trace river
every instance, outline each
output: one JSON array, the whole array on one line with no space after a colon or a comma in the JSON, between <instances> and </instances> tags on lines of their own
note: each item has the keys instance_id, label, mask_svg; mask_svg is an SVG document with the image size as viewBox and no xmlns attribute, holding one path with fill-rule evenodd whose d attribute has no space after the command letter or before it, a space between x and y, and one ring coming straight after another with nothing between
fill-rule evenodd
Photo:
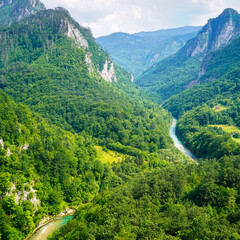
<instances>
[{"instance_id":1,"label":"river","mask_svg":"<svg viewBox=\"0 0 240 240\"><path fill-rule=\"evenodd\" d=\"M69 220L73 218L73 216L69 215L67 216L65 216L61 217L61 218L49 223L38 230L30 239L31 240L47 240L48 236L52 234L61 227L66 224Z\"/></svg>"},{"instance_id":2,"label":"river","mask_svg":"<svg viewBox=\"0 0 240 240\"><path fill-rule=\"evenodd\" d=\"M177 137L176 133L176 129L177 119L175 118L174 117L171 125L169 129L170 135L172 139L174 142L175 147L177 148L186 155L188 156L197 163L198 158L187 148L184 145L181 140Z\"/></svg>"}]
</instances>

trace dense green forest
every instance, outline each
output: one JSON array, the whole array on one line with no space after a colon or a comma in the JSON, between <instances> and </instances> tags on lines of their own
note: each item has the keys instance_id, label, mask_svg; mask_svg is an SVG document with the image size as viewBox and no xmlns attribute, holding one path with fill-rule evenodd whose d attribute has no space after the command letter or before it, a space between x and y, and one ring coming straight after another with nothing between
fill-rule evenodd
<instances>
[{"instance_id":1,"label":"dense green forest","mask_svg":"<svg viewBox=\"0 0 240 240\"><path fill-rule=\"evenodd\" d=\"M213 106L219 104L229 105L231 101L236 102L239 96L239 92L240 88L239 87L240 69L236 67L231 70L232 71L227 72L224 76L217 80L213 82L206 82L202 84L198 85L170 98L163 104L164 108L168 109L174 116L178 117L182 116L185 112L197 107L205 103L209 106Z\"/></svg>"},{"instance_id":2,"label":"dense green forest","mask_svg":"<svg viewBox=\"0 0 240 240\"><path fill-rule=\"evenodd\" d=\"M48 10L30 18L15 26L2 30L1 34L7 37L0 45L5 57L1 62L3 68L0 71L3 90L11 96L18 102L22 102L30 106L32 110L40 113L59 126L67 130L78 132L86 132L92 136L99 139L99 144L108 146L113 149L132 155L137 155L139 151L148 151L153 152L157 149L167 147L170 141L168 134L168 122L171 116L164 110L147 100L142 100L141 91L130 84L127 80L128 74L116 66L116 73L119 80L118 87L103 80L97 73L97 68L101 70L108 56L94 41L89 31L82 28L76 24L64 10ZM68 22L72 21L87 39L89 44L89 49L80 48L64 34L64 28L58 33L63 19ZM90 74L85 59L88 50L92 55L94 72ZM128 93L122 91L128 87Z\"/></svg>"},{"instance_id":3,"label":"dense green forest","mask_svg":"<svg viewBox=\"0 0 240 240\"><path fill-rule=\"evenodd\" d=\"M185 86L191 82L197 79L199 72L201 68L201 57L196 56L189 58L186 54L186 50L182 48L181 50L174 55L161 61L143 73L140 77L136 79L136 83L141 87L149 91L153 92L157 92L163 99L167 99L171 96L175 95L185 90Z\"/></svg>"},{"instance_id":4,"label":"dense green forest","mask_svg":"<svg viewBox=\"0 0 240 240\"><path fill-rule=\"evenodd\" d=\"M68 207L73 206L88 202L96 195L104 191L110 190L118 186L125 184L140 173L164 166L181 163L189 162L189 160L173 149L156 149L154 153L144 152L139 151L136 157L125 155L121 162L116 162L111 165L103 162L99 159L95 147L96 141L86 133L76 134L61 129L49 123L49 120L45 120L37 114L30 111L27 107L22 104L16 104L4 93L0 90L0 146L1 150L0 155L0 210L1 216L0 225L1 239L22 239L32 232L36 225L47 215L56 215ZM122 145L116 145L120 148ZM118 149L120 153L123 150Z\"/></svg>"},{"instance_id":5,"label":"dense green forest","mask_svg":"<svg viewBox=\"0 0 240 240\"><path fill-rule=\"evenodd\" d=\"M1 57L0 64L0 107L0 140L1 145L0 162L1 187L0 198L0 235L1 239L24 239L46 216L56 215L68 207L76 207L80 204L89 202L96 195L127 183L139 173L162 166L190 162L187 158L173 148L172 142L168 134L168 126L171 119L171 115L149 99L155 96L150 96L130 83L131 75L120 67L115 66L118 83L109 83L102 79L100 72L103 68L106 61L111 61L110 57L95 43L90 31L78 25L64 9L43 11L20 22L0 30L0 35L3 40L0 44ZM121 161L113 163L103 163L99 158L97 148L99 144L106 153L112 149L123 156ZM63 22L72 24L72 28L77 28L88 43L88 48L80 47L77 42L66 35L69 26ZM92 62L90 67L86 62L86 56L90 56Z\"/></svg>"},{"instance_id":6,"label":"dense green forest","mask_svg":"<svg viewBox=\"0 0 240 240\"><path fill-rule=\"evenodd\" d=\"M69 221L66 226L55 234L49 239L143 239L182 239L186 240L201 239L240 239L239 222L239 156L235 157L224 157L218 160L211 160L205 162L201 162L199 166L195 164L174 166L163 166L153 171L147 171L136 176L129 184L117 188L112 191L103 193L95 198L92 203L86 205L80 206L73 220Z\"/></svg>"},{"instance_id":7,"label":"dense green forest","mask_svg":"<svg viewBox=\"0 0 240 240\"><path fill-rule=\"evenodd\" d=\"M240 239L240 183L239 179L240 167L240 114L238 53L239 39L234 40L226 47L215 52L208 53L212 43L206 51L208 58L202 55L189 56L188 47L196 47L196 39L191 41L179 52L148 71L143 77L147 79L149 71L155 76L156 84L144 80L142 86L149 88L154 92L146 92L131 82L131 74L114 63L111 58L95 41L90 30L81 26L71 18L70 14L63 7L52 10L44 10L0 29L0 206L0 239L7 240L25 239L44 218L57 215L70 207L77 209L73 219L57 232L52 235L49 239L184 239ZM174 147L168 132L172 117L171 113L178 118L177 132L183 141L200 160L198 165ZM199 77L199 70L203 67L205 75L201 76L203 81L217 77L216 81L206 82L187 90L177 96L169 97L184 90L184 86ZM239 20L238 15L233 10L228 10L217 20L212 20L208 23L213 27L220 22L220 27L214 33L218 34L230 14ZM12 11L17 4L15 0L7 9ZM158 73L165 77L159 86ZM25 1L16 1L24 8ZM163 105L164 109L158 104L169 98ZM201 66L204 60L208 59L206 66ZM199 36L205 32L206 26Z\"/></svg>"},{"instance_id":8,"label":"dense green forest","mask_svg":"<svg viewBox=\"0 0 240 240\"><path fill-rule=\"evenodd\" d=\"M206 105L201 106L186 113L183 117L179 119L177 126L177 131L181 138L185 143L198 157L205 158L214 158L218 159L224 156L232 156L240 154L240 147L239 142L233 141L235 140L233 137L235 131L229 132L229 133L223 130L228 126L239 126L239 119L238 115L240 106L238 101L235 105L233 102L231 106L226 110L218 112L214 109ZM235 133L238 134L238 129Z\"/></svg>"},{"instance_id":9,"label":"dense green forest","mask_svg":"<svg viewBox=\"0 0 240 240\"><path fill-rule=\"evenodd\" d=\"M5 94L0 91L0 134L1 138L0 171L0 197L1 195L0 208L1 216L0 225L1 239L22 239L35 228L35 224L40 222L47 215L54 215L61 212L69 205L75 205L79 203L88 201L104 187L112 184L105 179L110 179L113 175L112 171L97 160L93 142L91 137L86 134L78 135L74 135L48 123L36 114L32 113L28 108L21 104L16 104Z\"/></svg>"}]
</instances>

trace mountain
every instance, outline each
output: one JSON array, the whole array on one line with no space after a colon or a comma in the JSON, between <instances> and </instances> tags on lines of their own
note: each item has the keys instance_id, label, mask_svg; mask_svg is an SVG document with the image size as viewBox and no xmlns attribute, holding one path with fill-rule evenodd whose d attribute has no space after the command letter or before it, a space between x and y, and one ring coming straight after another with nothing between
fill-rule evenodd
<instances>
[{"instance_id":1,"label":"mountain","mask_svg":"<svg viewBox=\"0 0 240 240\"><path fill-rule=\"evenodd\" d=\"M134 77L137 77L144 71L154 64L167 57L175 53L190 39L196 36L199 31L202 27L192 27L188 26L179 28L162 30L150 32L142 32L134 34L120 33L114 33L110 35L102 37L97 38L96 40L111 56L115 62L124 68L132 73Z\"/></svg>"},{"instance_id":2,"label":"mountain","mask_svg":"<svg viewBox=\"0 0 240 240\"><path fill-rule=\"evenodd\" d=\"M172 84L170 90L166 80L165 91L160 92L166 98L171 95L182 91L181 84L176 90L177 82L181 76L183 84L185 77L197 78L202 66L202 75L198 78L213 76L218 72L219 75L215 81L205 81L201 84L195 85L179 94L168 99L163 105L178 116L177 132L183 141L200 159L198 164L159 165L153 169L148 168L135 174L127 183L103 192L94 198L92 202L79 207L73 220L69 221L67 225L53 234L50 238L55 240L66 239L147 239L236 239L240 238L239 226L240 222L240 188L239 173L240 149L239 140L240 118L239 114L240 108L239 93L240 89L239 48L239 40L237 31L238 15L235 11L227 9L220 18L209 21L209 28L204 30L194 39L186 44L184 48L174 56L164 61L166 69L165 75ZM130 165L135 171L139 168L133 164L125 166L129 169ZM231 25L236 27L229 31ZM154 161L147 163L155 165ZM160 70L165 71L164 67Z\"/></svg>"},{"instance_id":3,"label":"mountain","mask_svg":"<svg viewBox=\"0 0 240 240\"><path fill-rule=\"evenodd\" d=\"M202 84L197 85L167 99L163 106L169 110L175 116L182 116L185 112L205 103L211 104L213 101L216 106L219 101L221 101L224 99L236 99L239 95L239 82L238 84L239 75L240 55L239 57L240 47L240 40L239 38L232 41L233 42L221 50L213 53L206 68L205 74L201 78L205 80ZM216 79L213 81L206 81L207 79Z\"/></svg>"},{"instance_id":4,"label":"mountain","mask_svg":"<svg viewBox=\"0 0 240 240\"><path fill-rule=\"evenodd\" d=\"M23 18L29 16L38 12L39 11L44 10L46 9L43 3L42 3L38 0L0 0L0 26L7 26L14 22L19 21Z\"/></svg>"},{"instance_id":5,"label":"mountain","mask_svg":"<svg viewBox=\"0 0 240 240\"><path fill-rule=\"evenodd\" d=\"M218 53L232 42L232 41L240 36L240 17L237 11L230 9L225 9L221 15L214 19L210 19L206 25L202 29L196 37L188 41L186 45L173 56L160 62L143 73L136 81L136 83L143 87L159 93L165 99L186 89L208 80L213 80L220 77L220 73L210 77L206 77L212 70L208 67L217 57Z\"/></svg>"},{"instance_id":6,"label":"mountain","mask_svg":"<svg viewBox=\"0 0 240 240\"><path fill-rule=\"evenodd\" d=\"M61 7L53 10L44 10L36 13L0 30L1 41L0 46L0 195L0 239L12 240L25 239L45 217L57 215L67 208L91 201L94 196L122 184L126 183L138 173L163 165L189 161L173 148L173 144L168 134L168 128L171 118L170 114L159 106L144 98L144 93L131 82L131 74L114 64L110 57L95 41L90 30L81 26L73 20L67 11ZM165 159L169 159L169 164Z\"/></svg>"},{"instance_id":7,"label":"mountain","mask_svg":"<svg viewBox=\"0 0 240 240\"><path fill-rule=\"evenodd\" d=\"M120 68L115 69L111 58L97 45L88 29L83 28L71 18L67 11L61 9L43 11L24 19L18 24L0 31L0 35L7 35L6 40L0 43L0 52L3 57L0 61L0 73L3 90L18 102L23 102L35 111L50 119L55 124L67 130L78 132L86 132L100 141L102 145L107 145L113 149L121 149L122 152L137 155L143 150L155 151L154 149L167 147L170 141L168 135L167 122L170 118L169 114L159 107L138 97L138 90L133 87L131 81L131 76ZM118 87L124 83L130 88L132 97ZM124 81L119 77L124 75Z\"/></svg>"},{"instance_id":8,"label":"mountain","mask_svg":"<svg viewBox=\"0 0 240 240\"><path fill-rule=\"evenodd\" d=\"M148 96L131 82L131 75L113 62L110 57L95 41L90 30L77 24L65 9L59 8L52 10L44 10L25 18L0 30L0 215L0 239L13 240L25 239L38 224L71 208L78 208L72 220L48 238L55 239L227 239L240 239L239 216L240 203L239 158L240 150L239 143L229 134L218 128L218 124L226 124L227 129L233 123L239 124L239 112L240 106L237 94L230 98L227 94L235 92L239 87L239 71L229 73L223 82L213 81L218 84L212 91L220 93L225 91L227 98L220 101L220 95L212 102L191 111L179 120L178 129L184 140L199 156L210 157L196 164L174 147L169 135L169 125L172 119L171 114L150 100ZM218 100L224 110L219 112L215 111L214 105ZM227 48L237 43L237 38ZM234 138L240 134L235 133Z\"/></svg>"}]
</instances>

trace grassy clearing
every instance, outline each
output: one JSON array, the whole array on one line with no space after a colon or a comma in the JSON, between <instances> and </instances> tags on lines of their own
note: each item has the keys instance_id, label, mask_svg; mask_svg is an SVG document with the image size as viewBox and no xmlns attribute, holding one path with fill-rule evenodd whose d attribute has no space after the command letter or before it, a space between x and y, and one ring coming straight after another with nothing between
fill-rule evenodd
<instances>
[{"instance_id":1,"label":"grassy clearing","mask_svg":"<svg viewBox=\"0 0 240 240\"><path fill-rule=\"evenodd\" d=\"M219 104L213 107L213 108L216 112L220 112L228 109L229 107ZM218 107L220 107L220 109L215 109Z\"/></svg>"},{"instance_id":2,"label":"grassy clearing","mask_svg":"<svg viewBox=\"0 0 240 240\"><path fill-rule=\"evenodd\" d=\"M239 128L235 126L221 125L209 125L213 127L218 127L223 129L224 132L231 134L235 131L238 131L240 134L240 128ZM236 142L240 143L240 138L236 138L232 137L232 139Z\"/></svg>"},{"instance_id":3,"label":"grassy clearing","mask_svg":"<svg viewBox=\"0 0 240 240\"><path fill-rule=\"evenodd\" d=\"M125 157L125 155L121 154L111 150L103 150L103 147L99 146L95 146L95 148L97 152L97 157L101 162L106 163L112 164L113 162L117 162L122 161Z\"/></svg>"}]
</instances>

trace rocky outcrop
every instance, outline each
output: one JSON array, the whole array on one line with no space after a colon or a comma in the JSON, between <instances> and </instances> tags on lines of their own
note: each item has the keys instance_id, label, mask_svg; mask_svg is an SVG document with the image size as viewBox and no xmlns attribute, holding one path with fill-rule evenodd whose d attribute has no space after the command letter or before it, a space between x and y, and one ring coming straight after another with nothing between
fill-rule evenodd
<instances>
[{"instance_id":1,"label":"rocky outcrop","mask_svg":"<svg viewBox=\"0 0 240 240\"><path fill-rule=\"evenodd\" d=\"M67 23L68 30L66 34L68 37L75 41L78 46L80 47L87 48L89 47L88 44L87 40L86 40L78 29L73 26L75 25L71 24L67 19L66 21L66 25Z\"/></svg>"},{"instance_id":2,"label":"rocky outcrop","mask_svg":"<svg viewBox=\"0 0 240 240\"><path fill-rule=\"evenodd\" d=\"M105 62L103 70L100 73L100 74L104 80L106 80L108 82L117 82L116 74L115 71L114 67L113 62L109 62L107 59L106 62ZM109 66L110 64L110 68Z\"/></svg>"},{"instance_id":3,"label":"rocky outcrop","mask_svg":"<svg viewBox=\"0 0 240 240\"><path fill-rule=\"evenodd\" d=\"M93 65L90 54L86 54L85 57L85 62L88 67L89 74L92 74L94 72Z\"/></svg>"},{"instance_id":4,"label":"rocky outcrop","mask_svg":"<svg viewBox=\"0 0 240 240\"><path fill-rule=\"evenodd\" d=\"M19 21L25 17L27 17L31 15L31 14L35 14L40 11L46 9L43 3L42 3L38 0L0 0L0 14L5 16L3 17L5 18L0 18L0 24L3 25L7 26L16 21Z\"/></svg>"},{"instance_id":5,"label":"rocky outcrop","mask_svg":"<svg viewBox=\"0 0 240 240\"><path fill-rule=\"evenodd\" d=\"M75 27L73 23L72 23L67 19L62 19L59 27L59 31L63 32L64 34L74 41L76 45L80 48L81 47L85 49L88 49L89 47L88 42L84 37L83 35L78 28Z\"/></svg>"},{"instance_id":6,"label":"rocky outcrop","mask_svg":"<svg viewBox=\"0 0 240 240\"><path fill-rule=\"evenodd\" d=\"M28 149L29 145L27 142L26 144L23 145L25 146L20 146L19 151L19 153L21 153L23 149L24 150L26 151Z\"/></svg>"},{"instance_id":7,"label":"rocky outcrop","mask_svg":"<svg viewBox=\"0 0 240 240\"><path fill-rule=\"evenodd\" d=\"M0 139L0 144L2 148L3 150L4 148L4 143L3 139Z\"/></svg>"},{"instance_id":8,"label":"rocky outcrop","mask_svg":"<svg viewBox=\"0 0 240 240\"><path fill-rule=\"evenodd\" d=\"M131 75L131 82L133 83L134 82L134 78L132 74Z\"/></svg>"},{"instance_id":9,"label":"rocky outcrop","mask_svg":"<svg viewBox=\"0 0 240 240\"><path fill-rule=\"evenodd\" d=\"M108 82L117 82L117 79L115 71L113 62L110 62L112 61L106 59L104 66L101 72L98 68L97 70L98 74L100 74L103 79ZM88 52L85 56L85 62L88 67L89 74L93 74L94 72L94 65L91 58L91 54L89 53ZM132 75L132 77L132 82L134 79Z\"/></svg>"},{"instance_id":10,"label":"rocky outcrop","mask_svg":"<svg viewBox=\"0 0 240 240\"><path fill-rule=\"evenodd\" d=\"M27 201L27 200L33 203L34 206L36 206L40 205L40 200L38 199L36 195L36 191L32 186L27 183L24 184L24 189L23 191L17 190L16 185L12 183L12 187L6 192L5 193L6 196L13 196L17 205L18 203L19 205L20 201Z\"/></svg>"},{"instance_id":11,"label":"rocky outcrop","mask_svg":"<svg viewBox=\"0 0 240 240\"><path fill-rule=\"evenodd\" d=\"M6 155L8 157L10 157L11 153L11 151L8 147Z\"/></svg>"},{"instance_id":12,"label":"rocky outcrop","mask_svg":"<svg viewBox=\"0 0 240 240\"><path fill-rule=\"evenodd\" d=\"M196 38L189 42L186 52L187 56L191 56L206 55L223 47L230 43L233 40L240 36L240 17L237 11L230 9L226 9L221 15L214 19L210 19L208 22L199 33Z\"/></svg>"}]
</instances>

